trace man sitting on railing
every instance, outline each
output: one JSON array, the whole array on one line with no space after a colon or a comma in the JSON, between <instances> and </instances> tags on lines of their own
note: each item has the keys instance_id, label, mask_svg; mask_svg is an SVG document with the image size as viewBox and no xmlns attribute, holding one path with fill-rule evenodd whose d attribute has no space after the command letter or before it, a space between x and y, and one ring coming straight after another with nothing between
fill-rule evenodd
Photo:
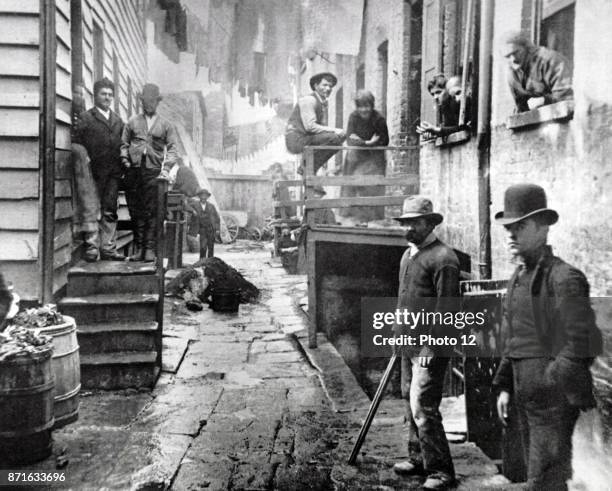
<instances>
[{"instance_id":1,"label":"man sitting on railing","mask_svg":"<svg viewBox=\"0 0 612 491\"><path fill-rule=\"evenodd\" d=\"M294 108L288 122L285 137L287 150L295 155L303 152L305 146L339 146L344 142L346 135L343 129L328 126L328 100L333 88L337 83L337 78L333 74L325 72L314 75L310 80L310 85L314 92L299 99L298 103ZM314 152L314 174L335 154L338 150L319 150ZM304 173L301 166L297 173Z\"/></svg>"}]
</instances>

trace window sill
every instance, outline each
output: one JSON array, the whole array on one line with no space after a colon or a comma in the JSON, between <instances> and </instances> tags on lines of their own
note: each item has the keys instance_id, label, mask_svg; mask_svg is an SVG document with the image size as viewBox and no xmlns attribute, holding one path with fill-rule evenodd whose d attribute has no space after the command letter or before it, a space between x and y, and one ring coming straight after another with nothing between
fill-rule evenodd
<instances>
[{"instance_id":1,"label":"window sill","mask_svg":"<svg viewBox=\"0 0 612 491\"><path fill-rule=\"evenodd\" d=\"M516 114L509 116L507 123L508 129L516 130L552 121L566 121L572 119L574 110L574 100L565 100L525 112Z\"/></svg>"},{"instance_id":2,"label":"window sill","mask_svg":"<svg viewBox=\"0 0 612 491\"><path fill-rule=\"evenodd\" d=\"M459 144L465 142L469 140L471 136L468 130L461 130L450 134L443 137L439 137L435 139L435 147L442 147L454 145Z\"/></svg>"}]
</instances>

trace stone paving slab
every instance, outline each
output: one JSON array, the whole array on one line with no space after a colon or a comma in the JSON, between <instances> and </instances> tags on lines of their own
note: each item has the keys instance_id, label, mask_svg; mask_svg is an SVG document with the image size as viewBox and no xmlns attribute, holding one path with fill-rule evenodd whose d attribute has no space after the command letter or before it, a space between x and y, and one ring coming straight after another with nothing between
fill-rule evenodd
<instances>
[{"instance_id":1,"label":"stone paving slab","mask_svg":"<svg viewBox=\"0 0 612 491\"><path fill-rule=\"evenodd\" d=\"M181 337L176 337L164 336L162 339L162 371L172 373L176 373L181 362L187 350L189 343L189 339Z\"/></svg>"}]
</instances>

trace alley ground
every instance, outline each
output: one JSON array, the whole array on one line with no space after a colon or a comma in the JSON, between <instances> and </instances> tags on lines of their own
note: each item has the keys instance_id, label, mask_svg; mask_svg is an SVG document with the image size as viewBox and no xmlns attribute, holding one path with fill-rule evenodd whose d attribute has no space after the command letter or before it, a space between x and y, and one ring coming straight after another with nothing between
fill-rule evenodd
<instances>
[{"instance_id":1,"label":"alley ground","mask_svg":"<svg viewBox=\"0 0 612 491\"><path fill-rule=\"evenodd\" d=\"M370 402L332 346L321 336L319 350L309 350L306 345L306 321L296 304L306 293L305 277L290 275L270 259L270 251L241 243L220 248L219 256L240 271L263 291L258 304L241 305L238 314L218 314L207 308L197 313L187 311L181 299L167 298L164 331L164 370L154 390L89 393L82 394L79 421L54 433L54 456L28 469L66 469L68 489L233 489L238 490L419 489L420 478L400 478L393 473L391 465L406 456L402 435L402 401L384 401L364 446L357 468L345 464ZM445 400L447 432L456 443L452 447L461 489L513 489L489 460L471 443L461 443L465 424L456 410L461 401ZM185 255L186 264L198 259L193 255Z\"/></svg>"}]
</instances>

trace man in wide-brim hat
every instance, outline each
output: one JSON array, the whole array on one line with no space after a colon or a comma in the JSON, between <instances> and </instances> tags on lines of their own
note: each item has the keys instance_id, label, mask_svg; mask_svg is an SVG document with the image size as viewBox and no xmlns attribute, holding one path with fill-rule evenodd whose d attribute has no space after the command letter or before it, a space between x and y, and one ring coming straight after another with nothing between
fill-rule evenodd
<instances>
[{"instance_id":1,"label":"man in wide-brim hat","mask_svg":"<svg viewBox=\"0 0 612 491\"><path fill-rule=\"evenodd\" d=\"M303 152L305 146L341 146L346 137L344 129L328 126L328 101L333 88L337 83L337 77L327 71L313 75L310 79L310 86L313 92L299 99L289 118L285 135L287 150L295 155ZM314 174L321 167L335 154L338 150L319 150L314 152ZM298 172L302 171L301 167Z\"/></svg>"},{"instance_id":2,"label":"man in wide-brim hat","mask_svg":"<svg viewBox=\"0 0 612 491\"><path fill-rule=\"evenodd\" d=\"M440 348L428 344L415 347L412 351L402 350L401 396L406 399L408 431L408 460L394 464L395 472L403 474L423 474L427 476L423 488L437 490L449 488L454 481L455 472L439 409L442 396L443 382L449 359L447 354ZM402 214L396 219L404 229L409 246L403 255L400 264L398 299L397 309L403 311L420 312L423 307L430 312L446 312L450 306L449 301L456 304L459 294L459 261L453 250L437 238L433 229L443 221L443 215L433 211L432 201L422 196L411 196L404 200ZM418 334L428 334L436 338L452 334L437 326L426 326ZM394 328L396 335L417 334L410 326L401 325Z\"/></svg>"},{"instance_id":3,"label":"man in wide-brim hat","mask_svg":"<svg viewBox=\"0 0 612 491\"><path fill-rule=\"evenodd\" d=\"M505 191L504 210L495 215L496 221L505 227L510 252L521 261L509 281L501 337L506 340L502 360L492 383L498 394L497 405L498 416L505 426L508 421L508 409L511 402L516 406L523 453L528 470L528 490L567 490L566 481L571 478L572 433L580 410L585 410L595 405L592 389L592 380L589 368L593 360L601 351L601 335L595 323L595 316L589 301L589 285L584 273L552 254L552 249L547 243L549 227L558 221L558 212L548 207L544 189L534 184L516 184Z\"/></svg>"},{"instance_id":4,"label":"man in wide-brim hat","mask_svg":"<svg viewBox=\"0 0 612 491\"><path fill-rule=\"evenodd\" d=\"M209 257L214 257L214 247L216 234L220 229L220 216L215 206L207 200L213 195L207 189L201 188L196 194L198 200L191 204L191 211L193 212L192 219L189 229L189 234L195 237L199 232L200 248L200 260Z\"/></svg>"}]
</instances>

